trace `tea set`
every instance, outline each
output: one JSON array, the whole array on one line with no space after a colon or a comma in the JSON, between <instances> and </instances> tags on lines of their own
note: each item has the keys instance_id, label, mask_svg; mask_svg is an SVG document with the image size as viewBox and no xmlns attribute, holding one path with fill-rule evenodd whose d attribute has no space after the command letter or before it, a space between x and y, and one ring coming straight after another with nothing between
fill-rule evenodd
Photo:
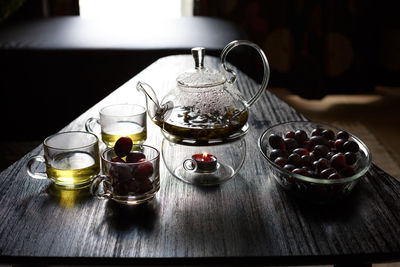
<instances>
[{"instance_id":1,"label":"tea set","mask_svg":"<svg viewBox=\"0 0 400 267\"><path fill-rule=\"evenodd\" d=\"M236 40L228 44L221 52L221 64L227 75L204 65L205 49L199 46L191 50L194 61L194 67L180 74L176 79L176 85L159 101L155 91L147 82L139 81L135 88L145 96L146 105L120 104L108 106L101 109L98 118L89 118L86 122L84 131L59 133L49 137L43 142L44 156L35 156L28 161L27 172L31 177L41 179L51 179L55 184L70 189L75 189L89 186L92 194L101 199L110 199L125 205L135 205L147 202L155 196L160 187L159 166L160 154L166 167L171 174L184 182L200 186L217 186L229 180L243 167L246 155L246 143L245 136L249 129L248 119L249 109L260 97L267 87L270 75L270 70L267 58L259 46L247 40ZM236 85L237 75L226 63L227 56L232 49L240 45L248 46L255 49L261 58L264 71L263 79L257 91L247 100ZM156 148L143 144L147 139L146 124L146 113L152 122L160 127L162 137L161 154ZM99 156L99 141L93 129L98 124L101 128L101 139L107 147ZM35 162L46 164L46 173L35 173L32 166ZM260 152L264 155L265 149L260 147Z\"/></svg>"}]
</instances>

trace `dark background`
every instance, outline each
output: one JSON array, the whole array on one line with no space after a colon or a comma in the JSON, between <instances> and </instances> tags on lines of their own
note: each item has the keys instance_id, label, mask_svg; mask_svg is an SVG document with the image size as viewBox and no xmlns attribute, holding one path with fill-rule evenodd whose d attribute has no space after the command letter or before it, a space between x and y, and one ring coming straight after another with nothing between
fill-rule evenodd
<instances>
[{"instance_id":1,"label":"dark background","mask_svg":"<svg viewBox=\"0 0 400 267\"><path fill-rule=\"evenodd\" d=\"M249 40L254 42L264 49L269 59L272 71L270 86L289 88L295 93L306 98L321 98L327 94L336 93L372 93L376 85L396 86L400 85L400 21L399 17L400 1L390 0L377 1L369 0L302 0L287 1L259 0L195 0L194 16L208 16L221 18L234 22L246 35ZM78 0L56 0L52 1L29 0L23 1L22 6L6 19L8 20L21 20L48 16L79 15L79 7ZM244 66L245 72L256 78L262 70L259 64ZM42 7L46 2L46 8Z\"/></svg>"},{"instance_id":2,"label":"dark background","mask_svg":"<svg viewBox=\"0 0 400 267\"><path fill-rule=\"evenodd\" d=\"M255 42L265 51L271 66L271 76L269 87L287 88L292 92L308 99L320 99L329 94L373 94L376 86L400 86L400 1L392 0L375 1L371 0L296 0L292 1L258 0L195 0L194 15L221 18L234 23L246 39ZM156 51L143 51L141 64L138 63L138 58L119 50L103 52L98 50L88 51L33 51L21 49L15 50L0 47L0 89L3 95L3 106L2 113L8 113L2 119L1 141L5 143L31 140L36 142L57 131L121 85L163 54ZM79 15L79 0L1 0L0 5L0 30L10 24L49 17ZM239 68L258 81L262 75L262 67L256 54L236 64ZM89 69L79 62L90 62L94 67ZM42 99L49 99L38 104L37 95ZM80 94L76 94L77 88L84 88ZM5 95L13 98L4 98Z\"/></svg>"}]
</instances>

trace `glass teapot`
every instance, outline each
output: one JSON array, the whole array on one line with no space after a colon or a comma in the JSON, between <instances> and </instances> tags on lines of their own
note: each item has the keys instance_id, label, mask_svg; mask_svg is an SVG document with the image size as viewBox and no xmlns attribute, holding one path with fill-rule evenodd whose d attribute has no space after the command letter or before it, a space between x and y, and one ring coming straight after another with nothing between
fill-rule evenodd
<instances>
[{"instance_id":1,"label":"glass teapot","mask_svg":"<svg viewBox=\"0 0 400 267\"><path fill-rule=\"evenodd\" d=\"M256 102L267 87L269 79L270 71L268 61L263 51L255 44L249 41L243 40L236 40L228 44L223 50L221 54L221 63L225 70L232 76L228 79L218 71L204 67L204 61L205 49L200 47L192 48L192 54L194 58L195 64L194 68L183 73L178 76L176 85L163 99L160 105L154 90L147 84L139 81L137 84L137 89L145 94L147 107L149 116L154 123L163 129L164 133L171 137L178 139L186 139L198 141L221 140L225 139L234 134L247 125L248 115L248 108ZM236 73L226 65L226 56L233 48L240 45L247 45L256 49L262 59L264 70L264 76L260 87L256 93L247 101L235 86Z\"/></svg>"}]
</instances>

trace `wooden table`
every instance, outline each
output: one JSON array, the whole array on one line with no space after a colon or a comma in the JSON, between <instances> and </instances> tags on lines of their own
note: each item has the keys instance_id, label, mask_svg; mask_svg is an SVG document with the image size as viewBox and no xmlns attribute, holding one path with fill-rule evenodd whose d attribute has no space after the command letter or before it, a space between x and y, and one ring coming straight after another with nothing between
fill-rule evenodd
<instances>
[{"instance_id":1,"label":"wooden table","mask_svg":"<svg viewBox=\"0 0 400 267\"><path fill-rule=\"evenodd\" d=\"M352 195L341 205L327 207L310 205L284 192L273 179L257 147L257 139L266 128L274 124L291 120L306 120L303 116L267 91L250 110L250 129L246 137L247 145L247 159L239 173L232 179L219 187L203 188L184 183L170 175L162 163L160 169L161 189L152 203L134 208L120 206L111 201L94 199L85 191L56 191L49 180L34 180L27 175L24 166L30 156L43 153L41 145L0 174L0 261L4 263L39 263L62 264L76 263L115 264L223 264L275 264L365 263L400 260L400 184L393 178L374 166L357 186ZM149 83L157 90L160 97L174 85L176 75L194 64L191 56L172 56L160 59L61 130L83 130L86 119L97 115L100 108L108 104L130 102L144 104L144 97L134 88L139 79ZM239 71L238 87L247 96L258 87L255 82ZM148 121L148 138L147 143L160 149L162 137L158 128ZM218 68L219 59L208 57L204 64Z\"/></svg>"}]
</instances>

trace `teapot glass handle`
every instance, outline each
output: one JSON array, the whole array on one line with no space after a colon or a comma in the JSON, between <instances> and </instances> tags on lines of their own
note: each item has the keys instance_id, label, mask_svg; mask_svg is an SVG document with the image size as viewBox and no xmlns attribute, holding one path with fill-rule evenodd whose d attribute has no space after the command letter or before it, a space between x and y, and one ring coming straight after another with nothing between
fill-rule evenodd
<instances>
[{"instance_id":1,"label":"teapot glass handle","mask_svg":"<svg viewBox=\"0 0 400 267\"><path fill-rule=\"evenodd\" d=\"M247 45L254 48L258 52L261 57L263 63L264 71L263 79L260 88L246 103L248 108L255 103L267 87L269 81L270 71L269 64L267 59L264 53L260 47L256 44L246 40L237 40L229 43L223 50L221 54L221 62L224 68L227 72L231 73L232 77L228 81L228 83L234 83L236 79L237 74L231 69L227 67L226 62L226 56L231 50L237 46L242 45Z\"/></svg>"}]
</instances>

